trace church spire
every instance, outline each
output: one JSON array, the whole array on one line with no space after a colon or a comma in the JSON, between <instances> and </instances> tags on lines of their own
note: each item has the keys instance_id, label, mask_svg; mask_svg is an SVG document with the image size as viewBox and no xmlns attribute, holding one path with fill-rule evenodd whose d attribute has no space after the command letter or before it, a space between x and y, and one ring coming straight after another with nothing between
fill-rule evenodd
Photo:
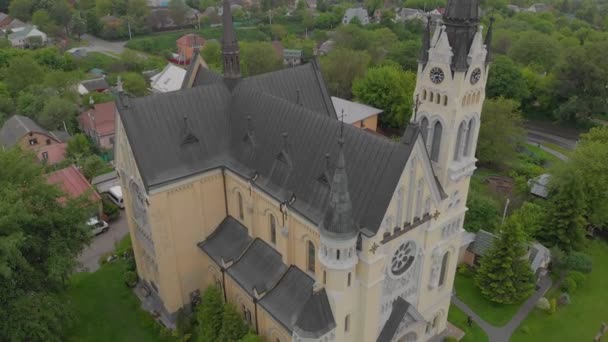
<instances>
[{"instance_id":1,"label":"church spire","mask_svg":"<svg viewBox=\"0 0 608 342\"><path fill-rule=\"evenodd\" d=\"M229 0L223 0L223 7L222 20L223 26L222 49L224 76L225 79L237 79L241 77L240 71L239 48L233 22Z\"/></svg>"},{"instance_id":2,"label":"church spire","mask_svg":"<svg viewBox=\"0 0 608 342\"><path fill-rule=\"evenodd\" d=\"M423 67L428 62L430 45L431 16L429 15L427 18L427 22L422 41L422 47L420 56L420 60L419 62L423 64Z\"/></svg>"},{"instance_id":3,"label":"church spire","mask_svg":"<svg viewBox=\"0 0 608 342\"><path fill-rule=\"evenodd\" d=\"M342 240L351 239L357 235L358 231L355 225L352 213L352 205L348 188L347 176L345 166L344 147L344 139L341 131L340 136L338 141L339 147L338 155L334 172L330 187L330 191L328 207L322 222L321 233L335 239Z\"/></svg>"},{"instance_id":4,"label":"church spire","mask_svg":"<svg viewBox=\"0 0 608 342\"><path fill-rule=\"evenodd\" d=\"M491 54L492 34L493 24L495 20L493 16L490 19L490 23L485 37L484 44L486 47L486 51L487 51L485 63L489 64L491 60Z\"/></svg>"},{"instance_id":5,"label":"church spire","mask_svg":"<svg viewBox=\"0 0 608 342\"><path fill-rule=\"evenodd\" d=\"M480 18L479 0L448 0L447 6L443 15L443 22L446 27L446 33L453 53L452 62L452 71L464 71L468 69L468 57L472 42L477 30L479 24Z\"/></svg>"}]
</instances>

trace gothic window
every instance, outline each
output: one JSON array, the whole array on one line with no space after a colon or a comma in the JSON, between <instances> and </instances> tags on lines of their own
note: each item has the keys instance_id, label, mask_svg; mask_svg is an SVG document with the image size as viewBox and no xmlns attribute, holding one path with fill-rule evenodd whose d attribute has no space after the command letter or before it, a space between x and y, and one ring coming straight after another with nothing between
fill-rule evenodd
<instances>
[{"instance_id":1,"label":"gothic window","mask_svg":"<svg viewBox=\"0 0 608 342\"><path fill-rule=\"evenodd\" d=\"M349 272L347 276L347 286L350 287L351 285L351 272Z\"/></svg>"},{"instance_id":2,"label":"gothic window","mask_svg":"<svg viewBox=\"0 0 608 342\"><path fill-rule=\"evenodd\" d=\"M415 181L416 173L416 166L415 159L411 161L409 180L408 185L407 202L405 222L408 223L412 221L414 196ZM397 222L398 226L404 223L402 222Z\"/></svg>"},{"instance_id":3,"label":"gothic window","mask_svg":"<svg viewBox=\"0 0 608 342\"><path fill-rule=\"evenodd\" d=\"M274 216L275 215L270 214L269 218L270 222L270 239L272 243L272 244L276 244L276 220Z\"/></svg>"},{"instance_id":4,"label":"gothic window","mask_svg":"<svg viewBox=\"0 0 608 342\"><path fill-rule=\"evenodd\" d=\"M349 332L350 319L350 315L346 315L344 323L344 330L345 332Z\"/></svg>"},{"instance_id":5,"label":"gothic window","mask_svg":"<svg viewBox=\"0 0 608 342\"><path fill-rule=\"evenodd\" d=\"M244 218L243 201L243 200L242 196L240 192L237 192L238 210L238 214L240 219L243 220Z\"/></svg>"},{"instance_id":6,"label":"gothic window","mask_svg":"<svg viewBox=\"0 0 608 342\"><path fill-rule=\"evenodd\" d=\"M340 253L341 255L340 251L341 252L339 249L335 252L337 252L336 255L337 260L340 260Z\"/></svg>"},{"instance_id":7,"label":"gothic window","mask_svg":"<svg viewBox=\"0 0 608 342\"><path fill-rule=\"evenodd\" d=\"M436 102L438 105L441 101L441 95L439 94L437 94L436 101Z\"/></svg>"},{"instance_id":8,"label":"gothic window","mask_svg":"<svg viewBox=\"0 0 608 342\"><path fill-rule=\"evenodd\" d=\"M446 252L443 257L441 267L440 275L438 285L440 287L444 284L447 270L449 259L449 252Z\"/></svg>"},{"instance_id":9,"label":"gothic window","mask_svg":"<svg viewBox=\"0 0 608 342\"><path fill-rule=\"evenodd\" d=\"M307 266L307 270L312 273L315 273L315 247L312 241L308 240L308 255Z\"/></svg>"},{"instance_id":10,"label":"gothic window","mask_svg":"<svg viewBox=\"0 0 608 342\"><path fill-rule=\"evenodd\" d=\"M446 96L448 95L444 96L443 101L443 105L446 106L447 106L448 102L448 97Z\"/></svg>"},{"instance_id":11,"label":"gothic window","mask_svg":"<svg viewBox=\"0 0 608 342\"><path fill-rule=\"evenodd\" d=\"M431 198L429 197L427 197L425 201L425 204L424 213L430 213L431 205Z\"/></svg>"},{"instance_id":12,"label":"gothic window","mask_svg":"<svg viewBox=\"0 0 608 342\"><path fill-rule=\"evenodd\" d=\"M327 282L327 275L325 269L323 272L323 284L326 284Z\"/></svg>"},{"instance_id":13,"label":"gothic window","mask_svg":"<svg viewBox=\"0 0 608 342\"><path fill-rule=\"evenodd\" d=\"M420 218L422 217L422 208L423 204L422 199L424 183L424 179L422 178L418 180L418 185L416 197L416 208L415 217Z\"/></svg>"},{"instance_id":14,"label":"gothic window","mask_svg":"<svg viewBox=\"0 0 608 342\"><path fill-rule=\"evenodd\" d=\"M427 92L426 90L427 89L423 90L423 97L422 95L423 100L426 100L427 98Z\"/></svg>"},{"instance_id":15,"label":"gothic window","mask_svg":"<svg viewBox=\"0 0 608 342\"><path fill-rule=\"evenodd\" d=\"M427 142L427 137L428 133L429 123L428 119L426 117L422 119L421 124L421 133L424 144L428 143Z\"/></svg>"},{"instance_id":16,"label":"gothic window","mask_svg":"<svg viewBox=\"0 0 608 342\"><path fill-rule=\"evenodd\" d=\"M442 127L441 122L437 121L434 126L433 133L433 137L431 151L431 160L435 161L436 162L439 160L440 148L442 136Z\"/></svg>"},{"instance_id":17,"label":"gothic window","mask_svg":"<svg viewBox=\"0 0 608 342\"><path fill-rule=\"evenodd\" d=\"M391 260L391 273L395 276L400 276L404 274L413 264L415 259L416 247L413 241L409 241L400 245L395 252Z\"/></svg>"},{"instance_id":18,"label":"gothic window","mask_svg":"<svg viewBox=\"0 0 608 342\"><path fill-rule=\"evenodd\" d=\"M400 187L397 192L397 220L396 225L400 227L402 225L403 213L403 201L404 193L403 195L404 190L403 187Z\"/></svg>"},{"instance_id":19,"label":"gothic window","mask_svg":"<svg viewBox=\"0 0 608 342\"><path fill-rule=\"evenodd\" d=\"M457 138L455 146L454 155L454 160L456 161L461 159L460 152L460 147L463 142L465 132L465 122L463 121L460 125L458 131Z\"/></svg>"},{"instance_id":20,"label":"gothic window","mask_svg":"<svg viewBox=\"0 0 608 342\"><path fill-rule=\"evenodd\" d=\"M429 97L430 102L433 102L434 100L434 93L432 92L430 92L430 99Z\"/></svg>"},{"instance_id":21,"label":"gothic window","mask_svg":"<svg viewBox=\"0 0 608 342\"><path fill-rule=\"evenodd\" d=\"M467 156L474 154L474 151L472 151L472 141L475 128L475 119L472 119L469 121L464 150L464 155Z\"/></svg>"}]
</instances>

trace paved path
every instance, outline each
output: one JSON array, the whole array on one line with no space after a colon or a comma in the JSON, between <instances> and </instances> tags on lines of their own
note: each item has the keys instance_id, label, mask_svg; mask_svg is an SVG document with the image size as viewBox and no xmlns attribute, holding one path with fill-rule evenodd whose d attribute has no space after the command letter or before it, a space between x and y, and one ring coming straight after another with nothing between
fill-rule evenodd
<instances>
[{"instance_id":1,"label":"paved path","mask_svg":"<svg viewBox=\"0 0 608 342\"><path fill-rule=\"evenodd\" d=\"M545 294L552 285L552 279L548 276L546 276L541 279L539 284L540 288L529 298L525 301L511 320L505 325L501 327L497 327L486 322L463 302L455 296L452 296L451 302L474 320L487 334L490 342L509 342L510 337L528 315L534 308L538 300L545 295Z\"/></svg>"},{"instance_id":2,"label":"paved path","mask_svg":"<svg viewBox=\"0 0 608 342\"><path fill-rule=\"evenodd\" d=\"M81 271L95 272L99 267L98 261L101 256L106 253L114 250L116 244L128 233L128 229L126 219L126 214L121 210L121 217L115 221L111 223L108 232L99 235L94 237L90 245L86 247L78 258L78 262L82 265L79 269Z\"/></svg>"},{"instance_id":3,"label":"paved path","mask_svg":"<svg viewBox=\"0 0 608 342\"><path fill-rule=\"evenodd\" d=\"M551 154L559 159L563 161L568 161L569 157L560 152L547 147L543 145L542 146L542 142L528 138L527 142L532 145L536 146L545 151Z\"/></svg>"},{"instance_id":4,"label":"paved path","mask_svg":"<svg viewBox=\"0 0 608 342\"><path fill-rule=\"evenodd\" d=\"M82 35L82 39L87 41L90 44L81 47L85 49L90 52L99 52L115 58L125 50L126 41L118 42L110 42L88 34Z\"/></svg>"}]
</instances>

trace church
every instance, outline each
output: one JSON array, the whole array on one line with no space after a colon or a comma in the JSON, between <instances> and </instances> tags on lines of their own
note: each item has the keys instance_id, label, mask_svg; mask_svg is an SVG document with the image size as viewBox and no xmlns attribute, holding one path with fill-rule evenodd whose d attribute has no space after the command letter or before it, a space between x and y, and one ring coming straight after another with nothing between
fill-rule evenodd
<instances>
[{"instance_id":1,"label":"church","mask_svg":"<svg viewBox=\"0 0 608 342\"><path fill-rule=\"evenodd\" d=\"M222 50L223 75L208 70L200 57L194 57L181 90L138 98L118 94L115 147L116 165L125 198L125 208L139 276L167 316L175 318L180 309L189 309L207 287L217 285L226 301L234 304L252 330L270 342L305 341L429 341L445 330L462 235L470 177L475 169L475 152L488 72L491 26L483 37L478 0L448 0L441 23L425 26L414 95L417 105L401 140L393 140L344 123L336 113L317 61L251 77L241 77L238 44L228 1L224 1Z\"/></svg>"}]
</instances>

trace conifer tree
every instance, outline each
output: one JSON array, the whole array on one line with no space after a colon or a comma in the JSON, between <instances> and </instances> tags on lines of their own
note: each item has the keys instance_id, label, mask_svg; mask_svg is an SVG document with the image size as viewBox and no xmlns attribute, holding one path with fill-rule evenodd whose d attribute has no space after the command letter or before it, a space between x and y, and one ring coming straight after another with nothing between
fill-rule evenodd
<instances>
[{"instance_id":1,"label":"conifer tree","mask_svg":"<svg viewBox=\"0 0 608 342\"><path fill-rule=\"evenodd\" d=\"M562 180L559 185L550 192L550 204L548 210L548 220L538 233L538 238L544 243L550 246L555 246L567 252L580 249L583 242L585 222L583 215L585 208L585 194L582 189L582 185L577 175L571 173L568 175L563 175Z\"/></svg>"},{"instance_id":2,"label":"conifer tree","mask_svg":"<svg viewBox=\"0 0 608 342\"><path fill-rule=\"evenodd\" d=\"M534 289L533 274L531 270L529 262L525 257L526 250L525 235L521 223L515 219L509 219L502 227L501 233L487 253L481 260L480 266L477 271L475 278L476 284L484 297L491 301L504 304L508 304L517 303L528 297Z\"/></svg>"},{"instance_id":3,"label":"conifer tree","mask_svg":"<svg viewBox=\"0 0 608 342\"><path fill-rule=\"evenodd\" d=\"M201 300L201 304L198 306L197 313L197 320L198 324L197 331L197 342L217 342L222 326L223 311L224 307L220 289L215 286L211 286L205 290Z\"/></svg>"},{"instance_id":4,"label":"conifer tree","mask_svg":"<svg viewBox=\"0 0 608 342\"><path fill-rule=\"evenodd\" d=\"M248 330L247 326L244 323L242 318L237 311L234 305L228 303L224 305L224 309L222 321L222 325L218 340L220 342L238 342L241 338L247 334Z\"/></svg>"}]
</instances>

